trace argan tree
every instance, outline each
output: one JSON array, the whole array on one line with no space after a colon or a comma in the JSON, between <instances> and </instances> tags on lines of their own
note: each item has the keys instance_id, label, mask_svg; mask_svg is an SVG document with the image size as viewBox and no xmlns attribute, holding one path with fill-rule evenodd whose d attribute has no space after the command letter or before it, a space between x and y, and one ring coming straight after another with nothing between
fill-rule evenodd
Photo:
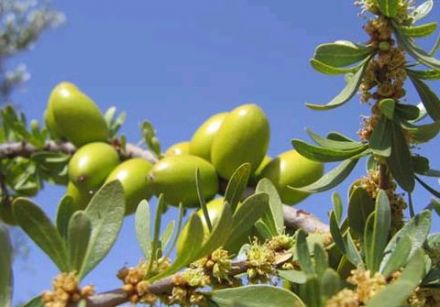
<instances>
[{"instance_id":1,"label":"argan tree","mask_svg":"<svg viewBox=\"0 0 440 307\"><path fill-rule=\"evenodd\" d=\"M309 108L319 111L335 109L360 95L361 102L371 107L371 114L363 121L356 140L335 131L323 137L307 129L313 144L296 138L292 140L293 149L273 159L266 156L270 135L269 123L263 109L253 104L242 105L230 111L213 115L199 127L190 141L177 144L163 153L155 130L147 120L140 127L146 148L130 144L118 132L124 120L125 114L117 116L114 107L102 114L92 99L71 83L62 82L52 90L44 117L45 125L27 122L11 105L1 110L0 146L1 198L0 216L4 223L20 226L59 269L60 274L54 277L52 287L29 301L26 306L114 306L128 302L154 305L255 306L440 306L440 234L430 232L432 214L439 209L440 192L428 184L425 177L440 177L440 172L431 168L429 160L420 153L421 145L434 139L440 130L440 100L426 82L440 79L440 61L434 57L440 43L438 38L432 50L426 51L418 46L417 38L434 34L438 24L422 22L433 6L433 0L429 0L417 6L409 0L364 0L357 2L365 19L366 42L339 41L318 45L310 63L319 72L330 75L345 75L346 87L327 104L306 104ZM80 283L106 256L116 239L125 216L134 214L137 238L145 258L129 267L115 268L115 276L122 282L119 289L100 289ZM351 183L347 203L336 193L332 194L328 224L293 206L311 194L332 190L348 177L354 168L362 162L367 164L367 174ZM12 280L10 245L6 228L0 227L0 306L11 304ZM28 198L43 190L46 181L66 186L66 195L60 200L55 221L51 221L40 207ZM420 212L415 212L412 195L415 188L428 190L433 196L432 203ZM421 104L407 103L405 86L413 84L420 97ZM163 226L168 210L179 210L179 218ZM323 175L323 163L340 162L337 166ZM150 210L149 201L152 197L157 200L156 212ZM404 219L406 209L410 218Z\"/></svg>"}]
</instances>

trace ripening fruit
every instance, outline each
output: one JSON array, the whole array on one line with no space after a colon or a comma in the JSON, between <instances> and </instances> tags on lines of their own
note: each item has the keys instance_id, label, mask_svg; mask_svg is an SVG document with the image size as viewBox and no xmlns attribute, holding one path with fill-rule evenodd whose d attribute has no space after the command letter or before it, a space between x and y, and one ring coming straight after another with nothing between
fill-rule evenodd
<instances>
[{"instance_id":1,"label":"ripening fruit","mask_svg":"<svg viewBox=\"0 0 440 307\"><path fill-rule=\"evenodd\" d=\"M228 113L226 112L222 112L212 116L207 120L197 129L192 138L189 147L191 155L195 155L205 159L205 160L210 161L211 157L211 151L212 145L214 138L221 126L224 119Z\"/></svg>"},{"instance_id":2,"label":"ripening fruit","mask_svg":"<svg viewBox=\"0 0 440 307\"><path fill-rule=\"evenodd\" d=\"M108 128L104 118L95 102L85 94L78 89L75 85L67 82L62 82L53 89L49 98L47 110L46 123L49 129L59 136L65 137L76 146L80 146L91 142L106 141L109 135Z\"/></svg>"},{"instance_id":3,"label":"ripening fruit","mask_svg":"<svg viewBox=\"0 0 440 307\"><path fill-rule=\"evenodd\" d=\"M288 186L297 187L302 187L312 183L319 179L322 176L324 168L322 163L317 162L307 159L294 150L290 150L281 154L267 165L262 172L262 177L265 177L271 180L276 187L283 203L293 205L305 199L310 194L303 192L298 192L289 189Z\"/></svg>"},{"instance_id":4,"label":"ripening fruit","mask_svg":"<svg viewBox=\"0 0 440 307\"><path fill-rule=\"evenodd\" d=\"M228 180L235 170L244 163L249 162L251 166L252 173L257 169L264 157L267 151L269 143L270 133L269 123L265 114L257 105L251 104L247 104L238 107L227 114L222 124L213 141L211 155L211 160L220 176Z\"/></svg>"},{"instance_id":5,"label":"ripening fruit","mask_svg":"<svg viewBox=\"0 0 440 307\"><path fill-rule=\"evenodd\" d=\"M119 163L119 156L116 150L110 145L106 143L96 142L85 145L76 151L69 162L68 169L69 178L76 186L79 190L86 192L96 192L109 174Z\"/></svg>"},{"instance_id":6,"label":"ripening fruit","mask_svg":"<svg viewBox=\"0 0 440 307\"><path fill-rule=\"evenodd\" d=\"M168 148L164 155L167 156L171 156L184 155L189 154L189 142L185 141L186 142L180 142L173 145Z\"/></svg>"},{"instance_id":7,"label":"ripening fruit","mask_svg":"<svg viewBox=\"0 0 440 307\"><path fill-rule=\"evenodd\" d=\"M133 213L136 209L140 201L146 199L148 200L151 196L151 190L147 184L147 176L153 165L145 159L141 158L134 158L125 161L118 165L110 174L106 179L105 183L115 180L119 180L121 182L124 192L126 207L125 214L127 215Z\"/></svg>"},{"instance_id":8,"label":"ripening fruit","mask_svg":"<svg viewBox=\"0 0 440 307\"><path fill-rule=\"evenodd\" d=\"M209 199L215 196L218 191L219 186L217 175L213 166L208 162L202 158L190 155L182 155L176 156L166 157L157 162L153 167L148 177L153 193L157 196L163 193L165 202L172 205L178 206L180 202L186 207L194 207L199 205L195 178L196 174L196 169L200 170L201 186L205 199Z\"/></svg>"},{"instance_id":9,"label":"ripening fruit","mask_svg":"<svg viewBox=\"0 0 440 307\"><path fill-rule=\"evenodd\" d=\"M73 198L73 204L76 210L81 210L85 209L93 196L93 192L87 191L81 191L71 182L69 182L67 186L66 194Z\"/></svg>"}]
</instances>

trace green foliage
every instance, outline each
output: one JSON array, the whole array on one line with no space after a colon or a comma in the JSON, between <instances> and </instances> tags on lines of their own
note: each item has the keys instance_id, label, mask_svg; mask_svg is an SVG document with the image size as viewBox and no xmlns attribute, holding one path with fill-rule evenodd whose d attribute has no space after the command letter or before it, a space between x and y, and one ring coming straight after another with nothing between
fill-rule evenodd
<instances>
[{"instance_id":1,"label":"green foliage","mask_svg":"<svg viewBox=\"0 0 440 307\"><path fill-rule=\"evenodd\" d=\"M0 224L0 246L2 247L2 251L0 254L0 306L10 306L12 299L12 284L13 286L12 277L12 246L10 240L8 231L4 225Z\"/></svg>"}]
</instances>

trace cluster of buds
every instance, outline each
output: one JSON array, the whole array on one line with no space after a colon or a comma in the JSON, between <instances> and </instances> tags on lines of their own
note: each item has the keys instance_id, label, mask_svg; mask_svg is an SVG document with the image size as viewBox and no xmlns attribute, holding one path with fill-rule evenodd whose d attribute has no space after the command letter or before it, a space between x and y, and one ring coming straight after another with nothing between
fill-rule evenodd
<instances>
[{"instance_id":1,"label":"cluster of buds","mask_svg":"<svg viewBox=\"0 0 440 307\"><path fill-rule=\"evenodd\" d=\"M440 290L437 288L422 288L418 287L413 293L408 300L408 305L412 307L432 307L439 306L440 304Z\"/></svg>"},{"instance_id":2,"label":"cluster of buds","mask_svg":"<svg viewBox=\"0 0 440 307\"><path fill-rule=\"evenodd\" d=\"M69 273L62 273L55 277L52 283L52 290L44 292L42 296L42 300L45 307L62 307L72 303L78 303L83 299L87 298L95 293L94 287L90 285L85 286L82 288L80 288L79 283L79 279L73 271Z\"/></svg>"},{"instance_id":3,"label":"cluster of buds","mask_svg":"<svg viewBox=\"0 0 440 307\"><path fill-rule=\"evenodd\" d=\"M248 264L247 274L251 282L267 282L275 272L275 266L276 254L274 250L268 246L268 241L264 244L260 244L256 241L254 241L247 252L247 266Z\"/></svg>"},{"instance_id":4,"label":"cluster of buds","mask_svg":"<svg viewBox=\"0 0 440 307\"><path fill-rule=\"evenodd\" d=\"M127 295L131 303L135 304L138 303L153 304L157 301L158 297L155 295L149 292L149 282L145 279L150 270L150 272L154 271L155 274L159 273L167 269L170 265L170 260L167 258L160 258L152 264L150 268L150 262L144 262L136 267L127 268L123 268L118 272L117 276L123 283L122 289Z\"/></svg>"},{"instance_id":5,"label":"cluster of buds","mask_svg":"<svg viewBox=\"0 0 440 307\"><path fill-rule=\"evenodd\" d=\"M359 268L351 271L351 276L346 280L355 286L355 290L348 289L346 288L337 293L326 302L326 307L352 307L363 306L375 295L383 288L388 284L384 276L379 273L376 273L372 276L370 271Z\"/></svg>"},{"instance_id":6,"label":"cluster of buds","mask_svg":"<svg viewBox=\"0 0 440 307\"><path fill-rule=\"evenodd\" d=\"M191 268L202 268L207 275L213 277L215 281L219 284L226 284L230 286L234 283L233 277L230 276L232 265L231 256L228 251L220 248L216 250L211 254L207 257L202 258L195 262L191 264Z\"/></svg>"},{"instance_id":7,"label":"cluster of buds","mask_svg":"<svg viewBox=\"0 0 440 307\"><path fill-rule=\"evenodd\" d=\"M389 186L385 191L387 194L390 204L391 213L392 217L391 234L395 233L403 227L404 221L404 212L407 206L402 194L396 193L397 186L391 177L386 178ZM359 187L365 189L372 199L376 199L378 193L380 188L380 172L377 170L373 170L368 172L367 176L363 177L354 183L352 189Z\"/></svg>"},{"instance_id":8,"label":"cluster of buds","mask_svg":"<svg viewBox=\"0 0 440 307\"><path fill-rule=\"evenodd\" d=\"M267 243L268 247L275 252L279 252L289 250L293 246L295 242L292 236L286 235L287 234L283 234L271 238Z\"/></svg>"},{"instance_id":9,"label":"cluster of buds","mask_svg":"<svg viewBox=\"0 0 440 307\"><path fill-rule=\"evenodd\" d=\"M402 24L408 24L412 22L412 16L411 12L415 10L414 4L414 0L399 0L397 4L397 13L395 19L398 22ZM358 0L354 3L362 8L361 14L368 12L375 15L381 15L381 13L376 0Z\"/></svg>"},{"instance_id":10,"label":"cluster of buds","mask_svg":"<svg viewBox=\"0 0 440 307\"><path fill-rule=\"evenodd\" d=\"M207 275L202 267L198 267L194 268L190 268L186 269L183 273L175 275L172 278L173 289L169 297L164 298L164 302L169 305L173 304L177 304L187 306L191 306L195 305L200 306L206 306L207 302L205 297L203 293L197 291L198 288L202 288L210 284L211 278Z\"/></svg>"}]
</instances>

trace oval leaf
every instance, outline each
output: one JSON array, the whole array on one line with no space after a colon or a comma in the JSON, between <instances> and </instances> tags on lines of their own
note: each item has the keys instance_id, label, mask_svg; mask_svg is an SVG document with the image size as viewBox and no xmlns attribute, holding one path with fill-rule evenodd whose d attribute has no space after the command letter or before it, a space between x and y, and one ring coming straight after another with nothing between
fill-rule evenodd
<instances>
[{"instance_id":1,"label":"oval leaf","mask_svg":"<svg viewBox=\"0 0 440 307\"><path fill-rule=\"evenodd\" d=\"M351 150L346 150L332 149L325 147L320 147L309 144L299 139L293 139L292 144L298 153L307 158L311 160L322 162L331 162L340 161L344 160L349 159L361 153L367 149L368 145L363 145Z\"/></svg>"},{"instance_id":2,"label":"oval leaf","mask_svg":"<svg viewBox=\"0 0 440 307\"><path fill-rule=\"evenodd\" d=\"M361 237L364 231L365 225L369 215L374 211L375 205L373 200L365 189L359 187L354 190L350 195L348 211L348 222L353 234L357 237Z\"/></svg>"},{"instance_id":3,"label":"oval leaf","mask_svg":"<svg viewBox=\"0 0 440 307\"><path fill-rule=\"evenodd\" d=\"M67 243L67 247L69 258L69 262L71 271L81 272L84 262L85 257L89 246L88 244L91 236L92 226L89 219L83 211L79 211L72 215L68 225Z\"/></svg>"},{"instance_id":4,"label":"oval leaf","mask_svg":"<svg viewBox=\"0 0 440 307\"><path fill-rule=\"evenodd\" d=\"M241 199L244 191L246 190L247 184L249 180L251 171L251 167L250 163L245 163L238 167L237 169L233 174L229 181L226 189L224 198L226 202L230 203L233 212L234 212L238 203Z\"/></svg>"},{"instance_id":5,"label":"oval leaf","mask_svg":"<svg viewBox=\"0 0 440 307\"><path fill-rule=\"evenodd\" d=\"M387 17L393 18L396 17L398 10L398 8L399 0L376 0L376 2L381 12Z\"/></svg>"},{"instance_id":6,"label":"oval leaf","mask_svg":"<svg viewBox=\"0 0 440 307\"><path fill-rule=\"evenodd\" d=\"M342 67L357 63L363 60L372 53L372 49L362 45L358 45L350 42L338 41L339 42L332 43L322 44L317 47L314 54L313 59L320 62L333 67Z\"/></svg>"},{"instance_id":7,"label":"oval leaf","mask_svg":"<svg viewBox=\"0 0 440 307\"><path fill-rule=\"evenodd\" d=\"M416 89L429 116L435 121L440 121L440 100L438 96L422 81L410 75L410 78Z\"/></svg>"},{"instance_id":8,"label":"oval leaf","mask_svg":"<svg viewBox=\"0 0 440 307\"><path fill-rule=\"evenodd\" d=\"M418 38L419 37L423 37L431 35L432 33L436 31L437 27L437 23L435 22L431 22L426 24L415 26L404 26L401 28L403 34L409 37L414 37Z\"/></svg>"},{"instance_id":9,"label":"oval leaf","mask_svg":"<svg viewBox=\"0 0 440 307\"><path fill-rule=\"evenodd\" d=\"M145 259L150 259L151 245L150 223L151 221L150 210L148 201L144 200L139 203L139 204L136 210L135 217L135 222L136 236L142 251Z\"/></svg>"}]
</instances>

